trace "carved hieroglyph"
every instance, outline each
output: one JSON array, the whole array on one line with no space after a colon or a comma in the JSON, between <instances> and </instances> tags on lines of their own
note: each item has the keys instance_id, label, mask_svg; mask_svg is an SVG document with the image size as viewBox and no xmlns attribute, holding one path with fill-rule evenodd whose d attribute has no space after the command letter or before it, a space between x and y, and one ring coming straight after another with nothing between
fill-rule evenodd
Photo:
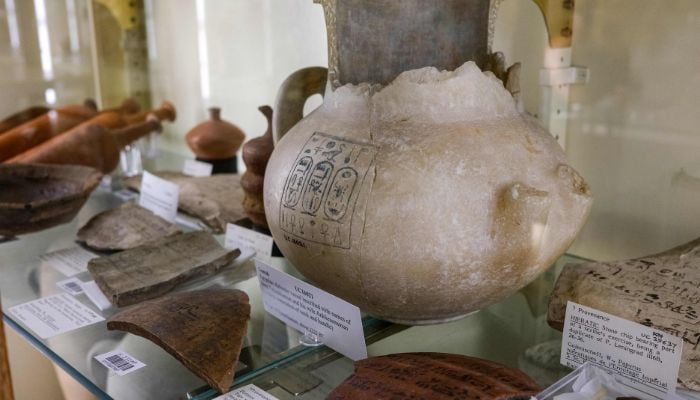
<instances>
[{"instance_id":1,"label":"carved hieroglyph","mask_svg":"<svg viewBox=\"0 0 700 400\"><path fill-rule=\"evenodd\" d=\"M180 232L176 225L169 222L133 202L123 204L117 208L100 213L90 219L77 233L77 238L87 246L93 249L101 251L114 251L128 249L143 245Z\"/></svg>"},{"instance_id":2,"label":"carved hieroglyph","mask_svg":"<svg viewBox=\"0 0 700 400\"><path fill-rule=\"evenodd\" d=\"M179 186L179 201L178 208L184 212L200 219L216 233L224 233L227 223L233 223L245 217L242 203L244 194L240 184L240 175L234 174L218 174L207 177L192 177L176 172L163 171L154 174ZM124 184L131 189L140 190L141 175L125 180Z\"/></svg>"},{"instance_id":3,"label":"carved hieroglyph","mask_svg":"<svg viewBox=\"0 0 700 400\"><path fill-rule=\"evenodd\" d=\"M376 147L370 145L316 132L309 139L300 152L286 181L279 210L279 226L287 234L313 242L346 249L350 249L350 235L353 219L353 213L361 187L374 160L376 153Z\"/></svg>"},{"instance_id":4,"label":"carved hieroglyph","mask_svg":"<svg viewBox=\"0 0 700 400\"><path fill-rule=\"evenodd\" d=\"M557 142L532 119L518 113L513 97L494 73L484 73L470 61L453 72L426 68L403 72L387 87L364 84L327 88L323 104L279 140L267 166L264 187L265 213L277 246L293 265L314 284L356 305L373 316L400 323L425 324L452 320L501 300L526 285L547 268L568 248L586 219L593 200L586 182L569 164ZM498 68L500 74L510 78L517 74L517 69Z\"/></svg>"},{"instance_id":5,"label":"carved hieroglyph","mask_svg":"<svg viewBox=\"0 0 700 400\"><path fill-rule=\"evenodd\" d=\"M119 313L111 318L107 323L108 329L125 331L147 338L170 353L186 367L221 393L228 392L232 384L236 365L247 330L247 324L250 314L249 298L243 291L227 289L219 290L209 289L204 290L170 294L159 299L147 301Z\"/></svg>"},{"instance_id":6,"label":"carved hieroglyph","mask_svg":"<svg viewBox=\"0 0 700 400\"><path fill-rule=\"evenodd\" d=\"M160 296L170 291L180 284L198 277L214 274L231 263L240 254L239 250L226 250L209 233L197 231L164 238L155 242L111 255L92 259L88 264L88 270L101 290L115 306L122 307Z\"/></svg>"},{"instance_id":7,"label":"carved hieroglyph","mask_svg":"<svg viewBox=\"0 0 700 400\"><path fill-rule=\"evenodd\" d=\"M550 325L559 330L563 329L567 301L572 301L681 337L684 341L679 380L684 387L700 391L700 238L692 242L660 254L641 258L614 262L596 262L567 265L560 275L550 299L548 318Z\"/></svg>"},{"instance_id":8,"label":"carved hieroglyph","mask_svg":"<svg viewBox=\"0 0 700 400\"><path fill-rule=\"evenodd\" d=\"M456 354L434 353L400 353L366 359L355 363L355 372L330 394L328 400L374 399L379 400L406 399L454 400L474 399L505 400L519 398L529 398L541 390L536 382L522 372L491 361Z\"/></svg>"}]
</instances>

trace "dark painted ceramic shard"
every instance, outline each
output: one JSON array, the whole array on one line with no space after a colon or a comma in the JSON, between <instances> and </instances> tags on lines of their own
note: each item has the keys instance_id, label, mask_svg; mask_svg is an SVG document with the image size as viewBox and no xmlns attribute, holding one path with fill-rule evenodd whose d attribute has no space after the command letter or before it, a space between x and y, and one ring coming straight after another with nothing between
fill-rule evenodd
<instances>
[{"instance_id":1,"label":"dark painted ceramic shard","mask_svg":"<svg viewBox=\"0 0 700 400\"><path fill-rule=\"evenodd\" d=\"M102 176L100 172L92 168L72 165L68 166L49 165L41 164L8 165L2 164L0 168L0 236L12 236L46 229L72 220L81 208L90 194L99 183Z\"/></svg>"},{"instance_id":2,"label":"dark painted ceramic shard","mask_svg":"<svg viewBox=\"0 0 700 400\"><path fill-rule=\"evenodd\" d=\"M521 371L490 361L461 355L440 353L401 353L366 359L355 363L355 372L329 395L328 400L344 400L364 398L370 398L378 400L425 399L435 400L460 399L505 400L527 398L538 393L541 389L534 381Z\"/></svg>"},{"instance_id":3,"label":"dark painted ceramic shard","mask_svg":"<svg viewBox=\"0 0 700 400\"><path fill-rule=\"evenodd\" d=\"M157 297L169 292L178 285L198 277L215 274L241 254L239 250L225 250L209 233L198 231L164 238L155 242L111 255L94 259L88 263L88 270L101 290L115 306L122 307Z\"/></svg>"},{"instance_id":4,"label":"dark painted ceramic shard","mask_svg":"<svg viewBox=\"0 0 700 400\"><path fill-rule=\"evenodd\" d=\"M100 213L89 220L77 233L78 240L93 249L103 251L111 251L124 250L151 243L165 237L171 236L180 232L176 225L161 218L150 211L130 201L117 208Z\"/></svg>"},{"instance_id":5,"label":"dark painted ceramic shard","mask_svg":"<svg viewBox=\"0 0 700 400\"><path fill-rule=\"evenodd\" d=\"M548 313L548 322L554 328L563 330L567 302L571 301L609 313L680 337L685 341L682 351L678 380L683 387L693 390L700 390L700 309L697 305L700 301L700 238L658 254L640 258L610 262L594 262L566 265L560 274L550 298Z\"/></svg>"},{"instance_id":6,"label":"dark painted ceramic shard","mask_svg":"<svg viewBox=\"0 0 700 400\"><path fill-rule=\"evenodd\" d=\"M240 184L240 176L236 174L218 174L207 177L190 177L177 172L162 171L155 174L158 176L177 184L179 188L179 209L184 212L200 219L216 233L224 233L227 223L232 223L245 217L242 202L244 194ZM125 180L124 184L134 190L140 190L141 176L137 176Z\"/></svg>"},{"instance_id":7,"label":"dark painted ceramic shard","mask_svg":"<svg viewBox=\"0 0 700 400\"><path fill-rule=\"evenodd\" d=\"M158 299L147 301L121 312L110 319L107 324L108 329L126 331L143 337L153 342L171 354L187 368L221 393L227 392L232 386L235 368L247 329L247 325L250 315L250 308L248 296L240 290L224 289L203 290L170 294Z\"/></svg>"}]
</instances>

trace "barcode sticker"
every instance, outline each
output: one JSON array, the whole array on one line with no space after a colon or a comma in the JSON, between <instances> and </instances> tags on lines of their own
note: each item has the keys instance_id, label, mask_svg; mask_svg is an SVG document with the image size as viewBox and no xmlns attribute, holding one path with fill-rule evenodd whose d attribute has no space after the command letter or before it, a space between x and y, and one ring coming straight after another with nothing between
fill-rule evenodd
<instances>
[{"instance_id":1,"label":"barcode sticker","mask_svg":"<svg viewBox=\"0 0 700 400\"><path fill-rule=\"evenodd\" d=\"M115 350L110 352L95 356L96 360L115 373L120 376L122 376L135 371L146 366L145 364L122 351L118 350Z\"/></svg>"},{"instance_id":2,"label":"barcode sticker","mask_svg":"<svg viewBox=\"0 0 700 400\"><path fill-rule=\"evenodd\" d=\"M83 293L82 283L83 282L76 278L68 278L70 279L63 280L56 283L57 286L67 292L73 295L77 295Z\"/></svg>"}]
</instances>

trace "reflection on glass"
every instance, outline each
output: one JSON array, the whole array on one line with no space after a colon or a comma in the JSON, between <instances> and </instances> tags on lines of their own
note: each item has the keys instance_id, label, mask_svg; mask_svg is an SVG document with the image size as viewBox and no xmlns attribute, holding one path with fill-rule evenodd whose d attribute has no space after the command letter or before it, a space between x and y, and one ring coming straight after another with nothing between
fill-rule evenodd
<instances>
[{"instance_id":1,"label":"reflection on glass","mask_svg":"<svg viewBox=\"0 0 700 400\"><path fill-rule=\"evenodd\" d=\"M49 88L45 90L44 95L45 100L47 104L52 105L56 104L57 95L56 97L56 92L53 88Z\"/></svg>"},{"instance_id":2,"label":"reflection on glass","mask_svg":"<svg viewBox=\"0 0 700 400\"><path fill-rule=\"evenodd\" d=\"M205 102L210 97L209 86L209 73L208 52L207 45L206 20L204 0L196 0L197 30L199 62L201 94L202 98Z\"/></svg>"},{"instance_id":3,"label":"reflection on glass","mask_svg":"<svg viewBox=\"0 0 700 400\"><path fill-rule=\"evenodd\" d=\"M5 0L5 6L8 26L10 41L11 46L13 50L19 50L20 46L20 37L18 28L17 17L16 9L14 0Z\"/></svg>"},{"instance_id":4,"label":"reflection on glass","mask_svg":"<svg viewBox=\"0 0 700 400\"><path fill-rule=\"evenodd\" d=\"M37 30L40 50L41 66L44 79L49 80L53 79L54 76L53 71L53 63L51 51L46 9L45 0L34 0L35 11L37 24Z\"/></svg>"},{"instance_id":5,"label":"reflection on glass","mask_svg":"<svg viewBox=\"0 0 700 400\"><path fill-rule=\"evenodd\" d=\"M70 49L72 53L76 53L80 51L80 46L78 28L77 14L76 9L75 0L66 0L66 5L68 26L69 40Z\"/></svg>"},{"instance_id":6,"label":"reflection on glass","mask_svg":"<svg viewBox=\"0 0 700 400\"><path fill-rule=\"evenodd\" d=\"M120 166L124 176L129 177L137 175L143 173L143 167L141 157L141 152L137 144L127 145L121 152L120 155Z\"/></svg>"}]
</instances>

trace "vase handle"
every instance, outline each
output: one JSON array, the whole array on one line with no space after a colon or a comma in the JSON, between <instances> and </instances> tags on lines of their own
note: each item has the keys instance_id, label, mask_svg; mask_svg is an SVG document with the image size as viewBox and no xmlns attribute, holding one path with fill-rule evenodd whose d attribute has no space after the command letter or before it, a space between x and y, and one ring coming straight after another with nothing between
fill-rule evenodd
<instances>
[{"instance_id":1,"label":"vase handle","mask_svg":"<svg viewBox=\"0 0 700 400\"><path fill-rule=\"evenodd\" d=\"M324 94L327 78L327 68L323 67L308 67L299 70L291 74L281 85L276 98L275 105L275 112L273 115L273 140L275 144L298 122L303 118L303 109L307 99L315 94Z\"/></svg>"}]
</instances>

